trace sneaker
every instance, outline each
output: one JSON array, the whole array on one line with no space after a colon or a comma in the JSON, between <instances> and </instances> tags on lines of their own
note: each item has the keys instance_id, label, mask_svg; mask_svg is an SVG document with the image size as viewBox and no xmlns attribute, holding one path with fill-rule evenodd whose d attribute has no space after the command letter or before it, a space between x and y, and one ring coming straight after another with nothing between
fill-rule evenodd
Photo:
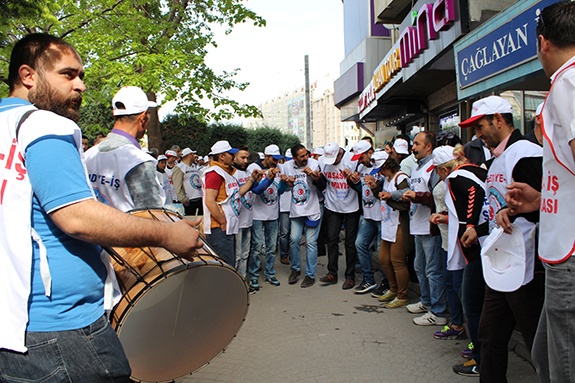
<instances>
[{"instance_id":1,"label":"sneaker","mask_svg":"<svg viewBox=\"0 0 575 383\"><path fill-rule=\"evenodd\" d=\"M433 336L435 339L448 340L446 339L453 340L457 340L466 339L467 337L466 333L465 328L460 329L462 330L457 330L453 328L453 325L446 325L443 329L434 333Z\"/></svg>"},{"instance_id":2,"label":"sneaker","mask_svg":"<svg viewBox=\"0 0 575 383\"><path fill-rule=\"evenodd\" d=\"M280 283L275 276L271 276L273 277L266 277L265 280L267 282L274 286L280 286Z\"/></svg>"},{"instance_id":3,"label":"sneaker","mask_svg":"<svg viewBox=\"0 0 575 383\"><path fill-rule=\"evenodd\" d=\"M259 291L260 287L258 280L259 279L254 278L250 280L249 287L253 288L254 290Z\"/></svg>"},{"instance_id":4,"label":"sneaker","mask_svg":"<svg viewBox=\"0 0 575 383\"><path fill-rule=\"evenodd\" d=\"M305 288L313 286L315 283L315 279L308 276L305 276L301 284L301 288Z\"/></svg>"},{"instance_id":5,"label":"sneaker","mask_svg":"<svg viewBox=\"0 0 575 383\"><path fill-rule=\"evenodd\" d=\"M355 280L351 279L346 279L344 283L342 285L342 289L345 290L351 289L355 287Z\"/></svg>"},{"instance_id":6,"label":"sneaker","mask_svg":"<svg viewBox=\"0 0 575 383\"><path fill-rule=\"evenodd\" d=\"M370 283L365 281L363 281L359 286L354 289L354 293L359 294L363 294L368 292L376 288L378 286L374 283Z\"/></svg>"},{"instance_id":7,"label":"sneaker","mask_svg":"<svg viewBox=\"0 0 575 383\"><path fill-rule=\"evenodd\" d=\"M388 302L393 300L397 297L397 293L390 290L389 289L386 293L381 296L378 297L378 301L383 302Z\"/></svg>"},{"instance_id":8,"label":"sneaker","mask_svg":"<svg viewBox=\"0 0 575 383\"><path fill-rule=\"evenodd\" d=\"M439 325L444 325L448 322L447 321L445 317L439 317L435 315L431 312L430 311L419 317L413 319L414 324L422 326Z\"/></svg>"},{"instance_id":9,"label":"sneaker","mask_svg":"<svg viewBox=\"0 0 575 383\"><path fill-rule=\"evenodd\" d=\"M458 374L463 376L474 377L480 377L479 366L474 359L470 359L462 364L460 364L453 366L453 371Z\"/></svg>"},{"instance_id":10,"label":"sneaker","mask_svg":"<svg viewBox=\"0 0 575 383\"><path fill-rule=\"evenodd\" d=\"M370 295L375 298L378 298L386 293L386 292L390 289L382 284L379 284L371 293Z\"/></svg>"},{"instance_id":11,"label":"sneaker","mask_svg":"<svg viewBox=\"0 0 575 383\"><path fill-rule=\"evenodd\" d=\"M280 263L285 265L289 265L290 264L289 259L290 258L286 256L282 256L280 259Z\"/></svg>"},{"instance_id":12,"label":"sneaker","mask_svg":"<svg viewBox=\"0 0 575 383\"><path fill-rule=\"evenodd\" d=\"M428 309L420 300L419 302L407 305L406 308L408 312L417 314L418 313L425 313L429 310Z\"/></svg>"},{"instance_id":13,"label":"sneaker","mask_svg":"<svg viewBox=\"0 0 575 383\"><path fill-rule=\"evenodd\" d=\"M256 290L250 286L248 286L248 294L251 295L255 294L256 292Z\"/></svg>"},{"instance_id":14,"label":"sneaker","mask_svg":"<svg viewBox=\"0 0 575 383\"><path fill-rule=\"evenodd\" d=\"M473 359L474 357L473 350L474 352L474 346L472 342L470 342L465 350L462 351L461 354L462 357L468 359Z\"/></svg>"},{"instance_id":15,"label":"sneaker","mask_svg":"<svg viewBox=\"0 0 575 383\"><path fill-rule=\"evenodd\" d=\"M294 269L293 268L288 279L288 283L290 284L294 284L298 281L300 274L301 276L301 272Z\"/></svg>"},{"instance_id":16,"label":"sneaker","mask_svg":"<svg viewBox=\"0 0 575 383\"><path fill-rule=\"evenodd\" d=\"M319 280L321 283L328 284L336 284L337 282L337 276L330 274L326 274L326 275L320 278Z\"/></svg>"},{"instance_id":17,"label":"sneaker","mask_svg":"<svg viewBox=\"0 0 575 383\"><path fill-rule=\"evenodd\" d=\"M391 309L396 308L403 307L407 306L408 302L408 300L406 299L401 299L395 298L390 302L383 305L386 308Z\"/></svg>"}]
</instances>

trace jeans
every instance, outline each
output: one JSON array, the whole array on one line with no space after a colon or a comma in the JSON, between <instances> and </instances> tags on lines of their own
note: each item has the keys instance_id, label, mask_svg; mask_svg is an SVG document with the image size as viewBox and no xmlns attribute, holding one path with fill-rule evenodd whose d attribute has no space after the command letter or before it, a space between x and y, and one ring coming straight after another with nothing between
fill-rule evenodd
<instances>
[{"instance_id":1,"label":"jeans","mask_svg":"<svg viewBox=\"0 0 575 383\"><path fill-rule=\"evenodd\" d=\"M421 294L421 301L426 307L430 307L430 310L434 315L444 317L446 310L446 298L445 287L443 279L443 271L444 267L439 252L441 248L441 237L428 235L414 235L416 253L414 265L419 282Z\"/></svg>"},{"instance_id":2,"label":"jeans","mask_svg":"<svg viewBox=\"0 0 575 383\"><path fill-rule=\"evenodd\" d=\"M246 228L240 228L238 234L235 235L235 249L236 261L235 266L238 272L246 279L247 266L250 253L251 235L251 226Z\"/></svg>"},{"instance_id":3,"label":"jeans","mask_svg":"<svg viewBox=\"0 0 575 383\"><path fill-rule=\"evenodd\" d=\"M480 365L481 353L481 344L478 340L478 332L482 309L484 301L485 291L485 283L483 275L481 260L479 254L469 261L464 270L461 291L461 298L464 312L467 322L467 328L474 346L473 351L475 361Z\"/></svg>"},{"instance_id":4,"label":"jeans","mask_svg":"<svg viewBox=\"0 0 575 383\"><path fill-rule=\"evenodd\" d=\"M544 299L544 274L536 273L532 281L513 292L498 292L486 286L483 310L481 315L478 338L481 345L481 363L480 382L491 383L507 383L506 375L508 363L508 344L515 326L517 325L529 350L532 348Z\"/></svg>"},{"instance_id":5,"label":"jeans","mask_svg":"<svg viewBox=\"0 0 575 383\"><path fill-rule=\"evenodd\" d=\"M279 239L280 255L283 259L283 257L289 257L289 250L290 230L291 222L290 224L289 212L280 212L279 223L280 228L279 229Z\"/></svg>"},{"instance_id":6,"label":"jeans","mask_svg":"<svg viewBox=\"0 0 575 383\"><path fill-rule=\"evenodd\" d=\"M532 350L532 360L542 383L553 382L575 382L575 371L573 361L573 353L575 349L575 292L573 288L575 275L575 255L560 264L548 264L546 270L545 301Z\"/></svg>"},{"instance_id":7,"label":"jeans","mask_svg":"<svg viewBox=\"0 0 575 383\"><path fill-rule=\"evenodd\" d=\"M374 272L372 266L372 256L371 247L373 239L378 237L380 232L381 222L376 221L362 217L361 216L359 223L359 227L355 244L364 281L371 284L375 284Z\"/></svg>"},{"instance_id":8,"label":"jeans","mask_svg":"<svg viewBox=\"0 0 575 383\"><path fill-rule=\"evenodd\" d=\"M206 234L206 239L208 243L222 260L229 265L235 268L235 235L227 235L225 231L220 228L211 228L211 234Z\"/></svg>"},{"instance_id":9,"label":"jeans","mask_svg":"<svg viewBox=\"0 0 575 383\"><path fill-rule=\"evenodd\" d=\"M447 252L441 248L439 251L442 258L444 269L444 281L448 305L450 311L451 323L457 326L462 326L464 322L461 298L461 294L462 280L464 271L463 269L459 270L451 271L447 269Z\"/></svg>"},{"instance_id":10,"label":"jeans","mask_svg":"<svg viewBox=\"0 0 575 383\"><path fill-rule=\"evenodd\" d=\"M305 225L305 217L299 217L297 218L291 218L290 237L290 262L292 270L301 271L301 265L300 242L305 227L306 239L306 270L305 275L315 280L318 254L317 249L317 237L319 232L320 226L312 227Z\"/></svg>"},{"instance_id":11,"label":"jeans","mask_svg":"<svg viewBox=\"0 0 575 383\"><path fill-rule=\"evenodd\" d=\"M0 381L10 383L32 381L67 383L77 382L92 383L117 382L130 382L131 370L123 349L117 336L106 317L102 316L92 324L81 329L53 332L27 332L25 342L29 352L23 354L2 349L0 351Z\"/></svg>"},{"instance_id":12,"label":"jeans","mask_svg":"<svg viewBox=\"0 0 575 383\"><path fill-rule=\"evenodd\" d=\"M345 245L346 267L344 274L346 279L355 280L355 269L357 261L357 251L355 245L358 230L359 218L361 214L359 210L352 213L337 213L325 208L323 220L327 226L328 267L328 273L337 277L338 273L339 247L339 237L342 223L344 223L345 229Z\"/></svg>"},{"instance_id":13,"label":"jeans","mask_svg":"<svg viewBox=\"0 0 575 383\"><path fill-rule=\"evenodd\" d=\"M274 267L278 234L278 220L264 221L254 220L252 227L252 252L248 264L248 271L250 279L257 279L259 276L258 271L260 268L262 255L264 255L264 245L265 247L265 260L264 275L267 277L274 277L276 272Z\"/></svg>"}]
</instances>

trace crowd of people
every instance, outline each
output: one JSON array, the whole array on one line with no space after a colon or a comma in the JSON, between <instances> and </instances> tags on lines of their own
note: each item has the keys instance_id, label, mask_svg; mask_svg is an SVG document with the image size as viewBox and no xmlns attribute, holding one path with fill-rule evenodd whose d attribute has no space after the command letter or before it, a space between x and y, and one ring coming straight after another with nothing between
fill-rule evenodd
<instances>
[{"instance_id":1,"label":"crowd of people","mask_svg":"<svg viewBox=\"0 0 575 383\"><path fill-rule=\"evenodd\" d=\"M557 2L542 10L537 26L538 56L553 85L544 104L537 108L535 131L524 137L513 125L513 107L500 96L488 96L473 103L471 117L460 123L461 129L474 129L474 140L463 146L456 134L421 131L412 137L401 135L378 150L368 136L346 149L333 142L311 151L300 143L283 152L272 142L251 162L249 147L233 147L225 140L215 142L205 158L190 148L175 147L156 157L141 150L138 140L143 136L150 119L149 109L156 107L139 87L122 87L112 99L113 130L94 147L86 149L77 122L84 84L82 61L72 46L58 38L42 34L28 35L15 45L10 63L10 97L0 100L0 122L7 132L0 140L1 179L0 214L4 223L0 232L0 304L11 308L0 320L0 381L39 380L60 373L65 381L129 381L130 367L103 311L115 302L109 281L114 275L99 246L160 246L191 260L200 246L199 220L193 219L167 223L139 218L123 212L143 208L169 208L191 217L202 216L201 227L207 241L224 262L244 276L252 294L259 290L261 281L277 287L282 283L276 277L276 254L290 271L287 283L309 288L315 284L336 285L360 295L369 293L388 309L406 308L416 326L441 326L432 336L439 340L471 338L469 346L461 354L469 360L452 368L456 374L480 377L481 382L506 382L508 343L516 326L520 330L541 382L575 382L571 360L573 319L573 254L575 247L570 231L575 215L567 199L575 184L575 121L573 104L575 67L575 3ZM418 301L409 303L409 261L412 257L420 294ZM316 276L318 256L327 256L327 274ZM344 231L344 270L339 270L340 232Z\"/></svg>"}]
</instances>

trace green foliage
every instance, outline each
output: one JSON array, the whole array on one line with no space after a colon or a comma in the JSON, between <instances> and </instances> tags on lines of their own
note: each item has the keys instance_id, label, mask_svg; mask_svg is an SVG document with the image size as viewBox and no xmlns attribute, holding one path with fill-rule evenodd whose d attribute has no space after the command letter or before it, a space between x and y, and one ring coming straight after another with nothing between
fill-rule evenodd
<instances>
[{"instance_id":1,"label":"green foliage","mask_svg":"<svg viewBox=\"0 0 575 383\"><path fill-rule=\"evenodd\" d=\"M107 134L112 128L114 123L114 119L111 112L111 108L107 107L102 104L92 103L83 106L81 110L81 116L78 124L82 130L82 133L88 137L91 142L98 134L108 135Z\"/></svg>"}]
</instances>

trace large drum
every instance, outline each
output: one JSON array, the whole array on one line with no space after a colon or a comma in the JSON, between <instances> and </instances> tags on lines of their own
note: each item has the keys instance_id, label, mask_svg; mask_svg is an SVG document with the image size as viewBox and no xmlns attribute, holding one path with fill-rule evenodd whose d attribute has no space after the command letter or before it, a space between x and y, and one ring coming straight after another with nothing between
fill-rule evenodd
<instances>
[{"instance_id":1,"label":"large drum","mask_svg":"<svg viewBox=\"0 0 575 383\"><path fill-rule=\"evenodd\" d=\"M162 248L152 247L107 249L111 256L123 295L120 302L115 306L111 314L111 322L118 334L132 368L132 378L139 381L154 382L170 381L196 371L222 352L234 338L246 317L249 304L247 285L241 275L221 260L202 238L204 245L192 262L183 259ZM132 211L131 214L150 219L171 222L182 219L177 213L161 209Z\"/></svg>"}]
</instances>

